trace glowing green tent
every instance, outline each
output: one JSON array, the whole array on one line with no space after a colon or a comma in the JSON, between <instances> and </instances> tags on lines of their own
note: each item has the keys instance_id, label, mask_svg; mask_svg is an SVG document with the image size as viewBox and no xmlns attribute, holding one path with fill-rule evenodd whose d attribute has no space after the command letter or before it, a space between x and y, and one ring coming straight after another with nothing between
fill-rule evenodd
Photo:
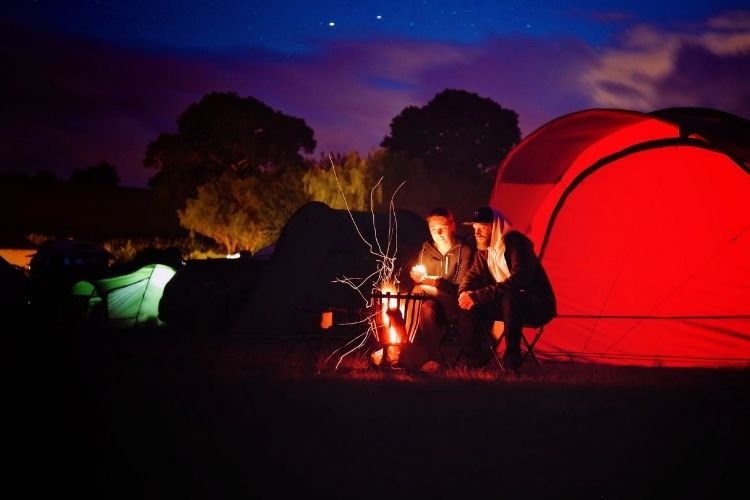
<instances>
[{"instance_id":1,"label":"glowing green tent","mask_svg":"<svg viewBox=\"0 0 750 500\"><path fill-rule=\"evenodd\" d=\"M175 274L175 268L160 264L150 264L142 267L136 271L128 274L89 281L79 281L73 285L71 292L77 318L83 325L118 329L129 329L138 327L159 326L163 324L158 317L158 308L165 286Z\"/></svg>"}]
</instances>

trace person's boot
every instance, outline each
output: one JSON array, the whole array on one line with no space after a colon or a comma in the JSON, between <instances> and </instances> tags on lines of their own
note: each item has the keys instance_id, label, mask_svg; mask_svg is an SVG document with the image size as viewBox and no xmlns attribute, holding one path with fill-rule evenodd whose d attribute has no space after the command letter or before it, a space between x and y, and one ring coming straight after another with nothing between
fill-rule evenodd
<instances>
[{"instance_id":1,"label":"person's boot","mask_svg":"<svg viewBox=\"0 0 750 500\"><path fill-rule=\"evenodd\" d=\"M476 351L472 351L467 354L466 368L471 369L481 369L485 367L489 361L492 353L488 350L478 350Z\"/></svg>"},{"instance_id":2,"label":"person's boot","mask_svg":"<svg viewBox=\"0 0 750 500\"><path fill-rule=\"evenodd\" d=\"M505 352L503 361L506 371L511 373L518 374L520 369L521 361L521 355L520 351L509 351L509 350Z\"/></svg>"}]
</instances>

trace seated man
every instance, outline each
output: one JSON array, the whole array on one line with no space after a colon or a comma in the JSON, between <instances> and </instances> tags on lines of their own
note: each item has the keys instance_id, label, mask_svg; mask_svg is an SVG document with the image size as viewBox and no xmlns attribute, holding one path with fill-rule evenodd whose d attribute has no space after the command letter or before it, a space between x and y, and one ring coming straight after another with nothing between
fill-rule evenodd
<instances>
[{"instance_id":1,"label":"seated man","mask_svg":"<svg viewBox=\"0 0 750 500\"><path fill-rule=\"evenodd\" d=\"M532 241L520 232L512 229L509 221L497 210L485 205L475 211L471 220L464 224L472 225L478 249L471 265L459 287L458 303L469 324L477 326L481 320L503 320L506 341L505 364L510 370L517 371L521 360L520 349L522 326L526 324L544 325L556 315L556 299L548 277L534 250ZM468 337L463 340L470 366L482 366L491 356L481 349L481 332L475 328L466 328Z\"/></svg>"},{"instance_id":2,"label":"seated man","mask_svg":"<svg viewBox=\"0 0 750 500\"><path fill-rule=\"evenodd\" d=\"M411 293L422 293L430 296L430 300L424 300L421 306L419 330L416 336L412 356L404 356L400 362L404 365L415 364L424 371L429 372L439 370L442 359L439 349L439 345L449 326L457 322L458 314L457 292L459 284L465 275L473 255L473 246L457 237L454 217L450 211L441 207L432 210L426 218L432 241L425 241L416 257L413 259L410 277L414 283ZM459 331L462 326L457 324Z\"/></svg>"}]
</instances>

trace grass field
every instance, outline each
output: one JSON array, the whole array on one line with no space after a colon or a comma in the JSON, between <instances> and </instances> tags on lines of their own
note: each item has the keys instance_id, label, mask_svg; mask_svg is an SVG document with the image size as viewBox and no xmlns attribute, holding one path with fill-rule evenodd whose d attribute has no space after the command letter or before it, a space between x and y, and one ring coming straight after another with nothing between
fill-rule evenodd
<instances>
[{"instance_id":1,"label":"grass field","mask_svg":"<svg viewBox=\"0 0 750 500\"><path fill-rule=\"evenodd\" d=\"M23 490L31 497L50 490L90 498L317 498L697 498L725 498L744 488L750 436L750 371L647 369L582 365L545 364L544 378L530 367L518 378L493 371L450 370L430 377L369 370L365 362L349 360L336 371L321 368L308 346L298 341L263 341L245 338L119 335L98 337L54 339L50 359L37 360L29 349L24 374L39 385L38 391L20 390L19 405L31 410L23 424L33 429L16 462L38 472Z\"/></svg>"}]
</instances>

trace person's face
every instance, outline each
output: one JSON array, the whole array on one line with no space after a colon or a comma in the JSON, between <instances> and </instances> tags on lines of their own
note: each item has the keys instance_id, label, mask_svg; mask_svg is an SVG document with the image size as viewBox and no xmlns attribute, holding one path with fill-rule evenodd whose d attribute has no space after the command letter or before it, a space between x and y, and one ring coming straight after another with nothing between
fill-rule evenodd
<instances>
[{"instance_id":1,"label":"person's face","mask_svg":"<svg viewBox=\"0 0 750 500\"><path fill-rule=\"evenodd\" d=\"M487 249L490 245L492 233L492 223L473 223L472 226L473 226L474 234L478 249L481 250Z\"/></svg>"},{"instance_id":2,"label":"person's face","mask_svg":"<svg viewBox=\"0 0 750 500\"><path fill-rule=\"evenodd\" d=\"M433 240L437 243L443 243L450 244L453 240L455 229L455 224L451 222L448 218L441 216L432 216L427 219L429 229Z\"/></svg>"}]
</instances>

